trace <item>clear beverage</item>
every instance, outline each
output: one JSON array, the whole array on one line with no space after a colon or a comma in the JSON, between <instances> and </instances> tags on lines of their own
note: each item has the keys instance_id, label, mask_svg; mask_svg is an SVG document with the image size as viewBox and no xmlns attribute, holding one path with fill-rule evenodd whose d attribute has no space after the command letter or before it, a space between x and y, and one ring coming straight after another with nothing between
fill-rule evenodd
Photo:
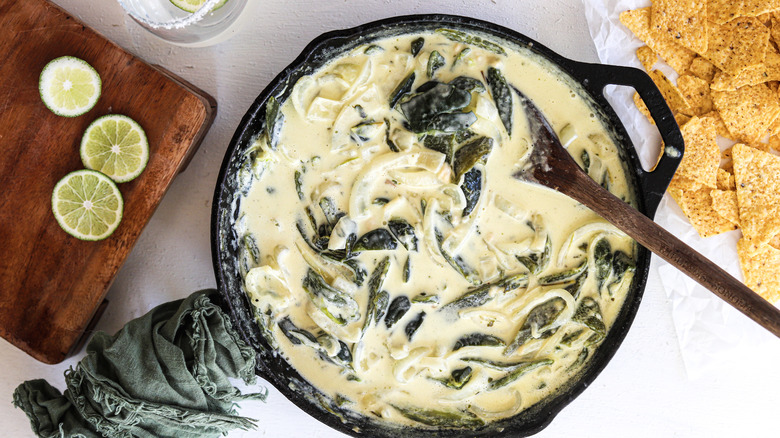
<instances>
[{"instance_id":1,"label":"clear beverage","mask_svg":"<svg viewBox=\"0 0 780 438\"><path fill-rule=\"evenodd\" d=\"M248 15L246 10L249 0L208 0L193 12L189 12L177 6L170 0L117 0L120 4L134 20L153 34L169 42L184 46L204 46L221 42L236 33L244 16Z\"/></svg>"}]
</instances>

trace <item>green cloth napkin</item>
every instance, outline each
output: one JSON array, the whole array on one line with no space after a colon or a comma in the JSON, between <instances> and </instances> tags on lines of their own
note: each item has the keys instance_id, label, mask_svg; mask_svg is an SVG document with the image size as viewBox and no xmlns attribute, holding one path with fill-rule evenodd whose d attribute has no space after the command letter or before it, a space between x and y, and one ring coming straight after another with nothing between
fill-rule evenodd
<instances>
[{"instance_id":1,"label":"green cloth napkin","mask_svg":"<svg viewBox=\"0 0 780 438\"><path fill-rule=\"evenodd\" d=\"M113 336L98 331L87 345L86 357L65 373L67 389L64 395L44 380L25 381L14 391L14 405L22 409L30 419L33 430L40 438L169 437L184 438L217 437L235 429L254 429L254 420L235 415L235 401L251 399L265 400L268 391L244 395L230 383L229 378L240 378L249 385L255 383L255 352L239 338L226 314L210 300L216 290L198 291L186 299L163 304L141 317L131 321Z\"/></svg>"}]
</instances>

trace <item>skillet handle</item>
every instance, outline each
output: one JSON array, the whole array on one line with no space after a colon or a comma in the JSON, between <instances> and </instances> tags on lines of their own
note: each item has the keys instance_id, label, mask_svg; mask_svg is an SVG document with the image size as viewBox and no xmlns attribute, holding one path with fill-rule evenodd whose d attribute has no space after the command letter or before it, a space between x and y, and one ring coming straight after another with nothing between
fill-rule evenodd
<instances>
[{"instance_id":1,"label":"skillet handle","mask_svg":"<svg viewBox=\"0 0 780 438\"><path fill-rule=\"evenodd\" d=\"M671 111L657 87L647 73L637 68L569 61L570 73L579 78L588 90L595 95L602 96L607 85L620 85L629 86L635 89L645 103L659 131L663 141L663 150L655 167L650 171L639 168L638 172L641 188L645 198L645 205L648 217L652 219L659 204L676 170L682 159L684 151L684 141L678 125Z\"/></svg>"}]
</instances>

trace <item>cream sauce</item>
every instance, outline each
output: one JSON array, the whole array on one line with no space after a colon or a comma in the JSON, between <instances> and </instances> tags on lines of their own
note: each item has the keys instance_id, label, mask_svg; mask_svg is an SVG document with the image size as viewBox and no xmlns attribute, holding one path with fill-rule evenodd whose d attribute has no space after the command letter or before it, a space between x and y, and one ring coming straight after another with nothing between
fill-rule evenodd
<instances>
[{"instance_id":1,"label":"cream sauce","mask_svg":"<svg viewBox=\"0 0 780 438\"><path fill-rule=\"evenodd\" d=\"M583 165L583 151L587 151L589 173L620 197L631 200L623 165L605 128L586 103L548 62L520 48L501 55L479 47L455 42L438 33L392 37L359 47L298 81L282 108L281 128L271 148L268 134L260 137L255 146L258 157L250 166L253 181L241 203L237 232L248 242L245 285L266 333L293 367L321 391L352 410L401 424L434 424L430 417L448 416L469 425L507 417L522 411L565 385L587 361L615 319L624 300L633 272L630 268L620 282L618 251L634 262L635 243L584 206L552 190L517 181L510 176L524 164L531 146L526 119L514 95L511 136L503 122L486 78L489 66L498 70L541 109L573 156ZM388 103L397 87L414 71L413 91L430 80L427 73L433 50L440 54L445 64L433 72L433 79L445 84L461 76L478 79L486 89L472 91L470 103L458 112L473 112L477 120L468 127L476 139L483 136L494 141L486 160L473 166L481 172L480 194L472 212L463 214L467 201L448 156L425 147L424 135L411 132L403 110L413 93L409 93L392 109ZM365 280L357 286L352 268L323 257L306 242L300 230L312 241L322 230L320 252L327 246L333 255L373 229L389 230L389 222L400 218L413 227L416 245L396 242L395 250L364 250L351 259L363 267ZM515 288L487 287L477 306L458 299L479 286L524 273L528 279ZM387 273L374 295L385 290L387 299L370 310L370 278L387 257ZM587 260L579 291L574 281L543 285L544 277L579 267ZM527 321L538 305L557 302L558 314L540 327ZM603 326L576 313L584 301L597 303ZM408 311L391 326L387 307L405 300L409 299ZM533 272L533 258L542 259L549 238L549 262L541 272ZM334 288L329 292L311 295L318 276ZM328 198L342 217L326 216L319 204ZM423 49L415 56L409 49L417 38L424 37ZM519 363L534 364L515 380L513 374ZM462 346L477 339L474 334L493 346ZM526 342L510 347L519 336Z\"/></svg>"}]
</instances>

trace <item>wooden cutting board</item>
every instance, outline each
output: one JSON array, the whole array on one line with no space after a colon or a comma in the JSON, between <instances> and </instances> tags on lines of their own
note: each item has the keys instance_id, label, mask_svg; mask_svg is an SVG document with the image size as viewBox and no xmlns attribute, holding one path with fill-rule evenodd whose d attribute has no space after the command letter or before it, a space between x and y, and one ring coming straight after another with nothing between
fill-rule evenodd
<instances>
[{"instance_id":1,"label":"wooden cutting board","mask_svg":"<svg viewBox=\"0 0 780 438\"><path fill-rule=\"evenodd\" d=\"M93 318L115 276L177 173L181 171L209 127L216 113L216 103L212 98L160 69L151 66L106 39L55 5L45 0L0 0L0 336L39 360L48 363L58 363L67 357ZM98 117L111 113L128 115L145 128L150 145L150 159L144 172L133 181L118 185L124 199L124 217L112 236L100 242L85 242L69 236L58 225L51 211L51 193L56 182L69 172L83 168L79 155L81 135L90 123ZM101 99L89 113L75 118L54 116L42 103L38 91L38 78L47 61L63 55L75 56L87 61L100 73L103 82Z\"/></svg>"}]
</instances>

